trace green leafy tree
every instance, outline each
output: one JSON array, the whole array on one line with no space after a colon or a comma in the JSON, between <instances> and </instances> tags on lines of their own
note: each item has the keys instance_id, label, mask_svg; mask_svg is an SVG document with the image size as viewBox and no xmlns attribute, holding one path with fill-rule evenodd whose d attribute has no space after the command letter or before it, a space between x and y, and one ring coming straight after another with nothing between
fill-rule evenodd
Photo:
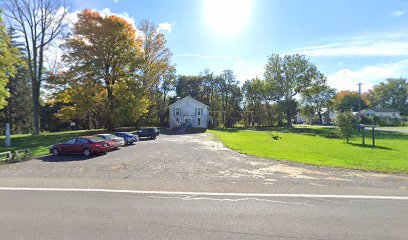
<instances>
[{"instance_id":1,"label":"green leafy tree","mask_svg":"<svg viewBox=\"0 0 408 240\"><path fill-rule=\"evenodd\" d=\"M158 103L159 111L159 122L161 126L166 126L165 122L168 117L168 108L170 101L169 97L171 93L175 90L176 83L177 81L176 68L173 66L171 66L162 77L161 79L159 92L162 96L162 97Z\"/></svg>"},{"instance_id":2,"label":"green leafy tree","mask_svg":"<svg viewBox=\"0 0 408 240\"><path fill-rule=\"evenodd\" d=\"M141 33L139 37L142 46L142 62L140 65L141 79L143 83L143 90L149 101L145 103L149 103L148 110L145 117L147 121L151 122L156 119L159 121L159 124L163 124L164 118L163 112L166 108L167 101L163 101L163 94L165 94L162 90L161 85L169 83L163 78L168 78L172 71L175 75L175 69L171 62L172 54L171 50L167 46L167 41L165 35L159 31L158 27L149 20L142 20L137 28Z\"/></svg>"},{"instance_id":3,"label":"green leafy tree","mask_svg":"<svg viewBox=\"0 0 408 240\"><path fill-rule=\"evenodd\" d=\"M251 124L253 128L257 122L258 126L261 122L262 116L264 111L263 106L265 91L264 83L261 79L257 78L252 78L254 79L248 80L244 83L242 87L242 91L244 96L244 122L248 128Z\"/></svg>"},{"instance_id":4,"label":"green leafy tree","mask_svg":"<svg viewBox=\"0 0 408 240\"><path fill-rule=\"evenodd\" d=\"M17 65L20 61L18 54L18 50L12 46L9 34L5 27L1 18L1 11L0 14L0 109L4 108L7 104L7 99L10 95L9 91L7 87L9 82L9 79L14 77L17 72Z\"/></svg>"},{"instance_id":5,"label":"green leafy tree","mask_svg":"<svg viewBox=\"0 0 408 240\"><path fill-rule=\"evenodd\" d=\"M239 82L237 81L235 76L232 70L226 69L221 73L219 77L220 81L220 87L222 99L222 104L223 122L225 127L228 128L233 127L240 119L241 109L240 104L242 100L242 94L239 86Z\"/></svg>"},{"instance_id":6,"label":"green leafy tree","mask_svg":"<svg viewBox=\"0 0 408 240\"><path fill-rule=\"evenodd\" d=\"M104 121L106 128L113 129L116 123L118 126L125 123L129 124L139 118L146 113L146 105L149 103L144 94L144 89L143 81L138 75L142 61L141 44L136 35L136 31L130 23L117 16L111 16L103 17L97 12L86 9L78 14L78 20L74 25L72 34L68 39L65 45L67 51L64 57L65 62L70 68L69 72L74 75L71 79L70 88L65 90L65 98L68 105L61 110L62 113L67 112L66 116L75 111L82 113L86 113L88 108L93 109L94 102L96 106L105 106L97 112L104 113L99 119ZM76 101L75 97L83 91L84 104L72 104L71 101ZM88 96L90 100L84 100ZM90 114L82 114L83 117ZM93 103L86 103L90 101Z\"/></svg>"},{"instance_id":7,"label":"green leafy tree","mask_svg":"<svg viewBox=\"0 0 408 240\"><path fill-rule=\"evenodd\" d=\"M17 40L18 37L16 33L13 29L9 29L12 47L16 49L17 56L19 61L15 63L15 67L17 70L13 78L10 76L7 87L10 93L7 104L2 111L4 122L10 123L10 127L13 134L20 133L32 133L32 115L31 113L32 107L31 88L28 70L24 60L24 47Z\"/></svg>"},{"instance_id":8,"label":"green leafy tree","mask_svg":"<svg viewBox=\"0 0 408 240\"><path fill-rule=\"evenodd\" d=\"M176 95L181 98L183 98L187 96L189 96L197 100L206 103L204 102L203 85L203 80L204 80L202 76L193 75L191 76L181 75L183 76L179 76L177 81L176 88Z\"/></svg>"},{"instance_id":9,"label":"green leafy tree","mask_svg":"<svg viewBox=\"0 0 408 240\"><path fill-rule=\"evenodd\" d=\"M302 93L302 101L304 105L309 107L313 109L313 113L317 112L319 119L319 124L322 124L323 120L322 114L322 110L325 106L329 111L329 107L332 99L335 95L336 94L336 90L326 85L321 85L319 86L315 86L309 89L308 89Z\"/></svg>"},{"instance_id":10,"label":"green leafy tree","mask_svg":"<svg viewBox=\"0 0 408 240\"><path fill-rule=\"evenodd\" d=\"M340 113L337 115L335 123L336 127L336 132L339 137L346 140L347 144L351 138L356 127L356 120L350 112L343 112L345 113Z\"/></svg>"},{"instance_id":11,"label":"green leafy tree","mask_svg":"<svg viewBox=\"0 0 408 240\"><path fill-rule=\"evenodd\" d=\"M268 99L276 102L284 106L285 106L287 125L292 126L293 107L295 102L295 97L305 91L313 87L325 84L326 78L318 71L316 66L308 61L305 56L297 54L281 57L277 54L273 54L268 58L268 62L265 67L265 71L264 75L267 89L266 96Z\"/></svg>"},{"instance_id":12,"label":"green leafy tree","mask_svg":"<svg viewBox=\"0 0 408 240\"><path fill-rule=\"evenodd\" d=\"M339 91L333 98L333 105L335 109L341 112L354 111L358 111L360 107L363 109L367 107L367 105L365 101L361 98L358 92L352 91Z\"/></svg>"},{"instance_id":13,"label":"green leafy tree","mask_svg":"<svg viewBox=\"0 0 408 240\"><path fill-rule=\"evenodd\" d=\"M375 86L369 92L367 97L372 107L381 108L394 108L400 111L404 115L408 115L408 83L407 79L401 78L398 79L392 78Z\"/></svg>"}]
</instances>

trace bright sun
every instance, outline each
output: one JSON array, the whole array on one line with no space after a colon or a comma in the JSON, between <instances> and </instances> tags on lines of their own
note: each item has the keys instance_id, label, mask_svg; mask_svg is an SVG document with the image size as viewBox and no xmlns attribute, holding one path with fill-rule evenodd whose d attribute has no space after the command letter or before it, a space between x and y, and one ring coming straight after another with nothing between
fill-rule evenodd
<instances>
[{"instance_id":1,"label":"bright sun","mask_svg":"<svg viewBox=\"0 0 408 240\"><path fill-rule=\"evenodd\" d=\"M237 33L245 27L249 20L252 10L252 5L253 0L204 0L204 13L206 22L210 29L220 34L227 35L231 35Z\"/></svg>"}]
</instances>

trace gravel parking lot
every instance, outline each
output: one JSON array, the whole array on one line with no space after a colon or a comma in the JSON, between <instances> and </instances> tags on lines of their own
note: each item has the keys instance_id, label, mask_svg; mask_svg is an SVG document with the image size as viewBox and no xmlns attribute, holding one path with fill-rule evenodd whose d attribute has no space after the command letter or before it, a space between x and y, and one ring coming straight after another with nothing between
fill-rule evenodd
<instances>
[{"instance_id":1,"label":"gravel parking lot","mask_svg":"<svg viewBox=\"0 0 408 240\"><path fill-rule=\"evenodd\" d=\"M0 184L12 183L16 179L26 179L25 184L38 182L43 183L49 181L54 183L65 180L72 180L70 184L77 186L84 183L91 184L99 180L104 181L102 186L108 186L115 181L120 181L130 183L135 187L141 187L142 183L162 189L180 189L209 190L212 185L215 190L225 186L235 186L236 190L240 188L250 191L263 191L271 189L282 191L289 189L299 188L305 191L309 189L324 189L325 185L339 188L352 188L358 192L360 188L376 190L383 188L389 188L401 191L408 189L408 175L402 175L374 173L310 166L254 157L241 154L226 148L211 135L203 133L197 134L174 135L160 135L157 140L143 140L137 143L106 154L87 158L80 156L48 156L20 163L0 166ZM199 188L204 182L207 188ZM77 185L72 183L76 181Z\"/></svg>"}]
</instances>

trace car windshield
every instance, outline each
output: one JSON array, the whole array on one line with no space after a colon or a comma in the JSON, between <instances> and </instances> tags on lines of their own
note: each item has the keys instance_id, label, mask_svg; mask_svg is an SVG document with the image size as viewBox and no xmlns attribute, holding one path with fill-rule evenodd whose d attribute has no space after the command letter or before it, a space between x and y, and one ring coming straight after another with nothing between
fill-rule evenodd
<instances>
[{"instance_id":1,"label":"car windshield","mask_svg":"<svg viewBox=\"0 0 408 240\"><path fill-rule=\"evenodd\" d=\"M104 139L96 136L88 138L91 142L100 142L104 141Z\"/></svg>"},{"instance_id":2,"label":"car windshield","mask_svg":"<svg viewBox=\"0 0 408 240\"><path fill-rule=\"evenodd\" d=\"M115 138L117 137L111 134L107 135L104 135L105 139L110 139Z\"/></svg>"}]
</instances>

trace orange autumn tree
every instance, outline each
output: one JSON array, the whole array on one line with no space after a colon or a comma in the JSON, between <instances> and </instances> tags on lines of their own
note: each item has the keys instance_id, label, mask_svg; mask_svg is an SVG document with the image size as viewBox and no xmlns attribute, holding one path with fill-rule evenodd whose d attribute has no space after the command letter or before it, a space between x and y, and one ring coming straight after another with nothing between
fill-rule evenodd
<instances>
[{"instance_id":1,"label":"orange autumn tree","mask_svg":"<svg viewBox=\"0 0 408 240\"><path fill-rule=\"evenodd\" d=\"M67 105L58 113L61 119L78 118L78 113L83 112L82 116L88 116L90 111L98 111L99 119L107 129L112 129L116 126L130 125L137 121L146 111L147 100L143 95L143 84L138 74L142 60L141 44L136 35L136 31L132 25L122 18L115 16L102 16L97 12L85 8L78 16L78 20L74 25L72 32L64 45L65 49L64 60L69 67L70 77L70 87L64 90L59 99ZM80 104L92 101L93 104ZM93 101L85 100L86 98L93 98ZM77 103L82 99L81 103Z\"/></svg>"},{"instance_id":2,"label":"orange autumn tree","mask_svg":"<svg viewBox=\"0 0 408 240\"><path fill-rule=\"evenodd\" d=\"M360 97L358 92L352 91L342 90L344 91L340 91L334 96L333 101L333 105L335 109L341 112L356 111L358 111L360 106L362 110L363 109L367 107L367 102L366 102Z\"/></svg>"}]
</instances>

